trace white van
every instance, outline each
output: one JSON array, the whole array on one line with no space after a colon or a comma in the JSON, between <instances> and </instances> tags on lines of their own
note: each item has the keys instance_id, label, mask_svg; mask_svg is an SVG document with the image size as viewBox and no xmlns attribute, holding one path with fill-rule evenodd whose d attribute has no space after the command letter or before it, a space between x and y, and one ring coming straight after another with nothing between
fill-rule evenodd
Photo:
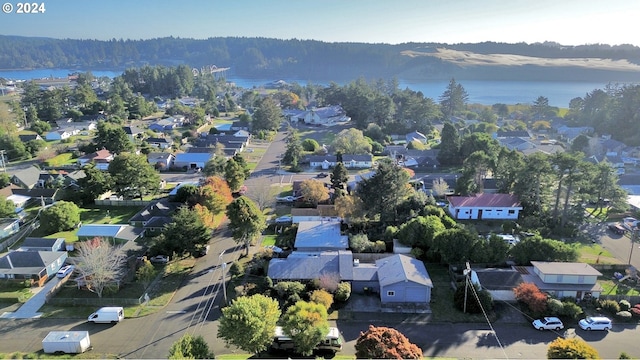
<instances>
[{"instance_id":1,"label":"white van","mask_svg":"<svg viewBox=\"0 0 640 360\"><path fill-rule=\"evenodd\" d=\"M104 307L99 309L88 317L88 322L101 323L116 323L122 321L124 318L124 312L123 307Z\"/></svg>"}]
</instances>

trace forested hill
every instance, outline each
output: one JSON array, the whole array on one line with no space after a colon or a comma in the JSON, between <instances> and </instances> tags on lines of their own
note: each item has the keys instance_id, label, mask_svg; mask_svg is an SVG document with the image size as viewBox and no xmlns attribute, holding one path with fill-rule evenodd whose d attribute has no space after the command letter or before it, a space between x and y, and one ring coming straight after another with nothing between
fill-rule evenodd
<instances>
[{"instance_id":1,"label":"forested hill","mask_svg":"<svg viewBox=\"0 0 640 360\"><path fill-rule=\"evenodd\" d=\"M640 48L629 45L612 46L606 45L565 46L554 43L530 44L481 43L467 44L406 43L397 45L353 43L330 43L308 40L282 40L262 38L220 37L203 40L175 38L171 37L146 40L114 40L106 41L0 36L0 69L62 68L66 69L117 70L149 64L169 66L183 64L198 68L210 65L231 68L230 72L238 77L257 78L281 78L329 81L349 80L362 76L366 78L388 78L395 77L407 80L446 79L535 80L640 81Z\"/></svg>"}]
</instances>

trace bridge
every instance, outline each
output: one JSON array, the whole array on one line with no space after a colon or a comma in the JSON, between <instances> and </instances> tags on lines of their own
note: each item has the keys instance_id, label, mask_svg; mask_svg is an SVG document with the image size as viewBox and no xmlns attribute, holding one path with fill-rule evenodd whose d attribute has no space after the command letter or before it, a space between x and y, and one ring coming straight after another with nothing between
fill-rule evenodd
<instances>
[{"instance_id":1,"label":"bridge","mask_svg":"<svg viewBox=\"0 0 640 360\"><path fill-rule=\"evenodd\" d=\"M218 67L215 65L205 65L207 66L202 66L200 69L196 68L192 68L193 75L196 76L207 74L213 74L216 79L218 76L225 77L225 72L231 68L229 67Z\"/></svg>"}]
</instances>

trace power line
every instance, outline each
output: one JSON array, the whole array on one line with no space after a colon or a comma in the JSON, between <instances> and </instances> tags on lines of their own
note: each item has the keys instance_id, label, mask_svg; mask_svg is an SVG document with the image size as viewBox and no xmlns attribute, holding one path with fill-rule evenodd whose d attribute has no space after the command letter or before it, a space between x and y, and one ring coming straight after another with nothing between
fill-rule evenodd
<instances>
[{"instance_id":1,"label":"power line","mask_svg":"<svg viewBox=\"0 0 640 360\"><path fill-rule=\"evenodd\" d=\"M491 322L480 300L475 287L472 283L470 287L471 289L473 294L481 310L483 315L491 330L494 336L506 359L508 359L509 358ZM469 277L467 277L466 282L470 281Z\"/></svg>"}]
</instances>

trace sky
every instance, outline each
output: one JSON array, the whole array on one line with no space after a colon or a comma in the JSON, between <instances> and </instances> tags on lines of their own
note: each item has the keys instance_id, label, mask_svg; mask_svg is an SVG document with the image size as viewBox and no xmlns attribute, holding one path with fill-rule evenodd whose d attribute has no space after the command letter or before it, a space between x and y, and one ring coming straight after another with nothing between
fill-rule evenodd
<instances>
[{"instance_id":1,"label":"sky","mask_svg":"<svg viewBox=\"0 0 640 360\"><path fill-rule=\"evenodd\" d=\"M37 3L44 4L45 12L40 14L17 14L18 1L4 0L3 11L9 3L14 6L10 13L0 12L0 35L12 35L80 39L149 39L169 36L200 39L231 36L310 40L330 42L351 42L396 44L409 42L474 43L488 41L509 43L554 41L563 45L606 44L612 45L629 44L640 46L640 0L349 0L90 0L45 0Z\"/></svg>"}]
</instances>

